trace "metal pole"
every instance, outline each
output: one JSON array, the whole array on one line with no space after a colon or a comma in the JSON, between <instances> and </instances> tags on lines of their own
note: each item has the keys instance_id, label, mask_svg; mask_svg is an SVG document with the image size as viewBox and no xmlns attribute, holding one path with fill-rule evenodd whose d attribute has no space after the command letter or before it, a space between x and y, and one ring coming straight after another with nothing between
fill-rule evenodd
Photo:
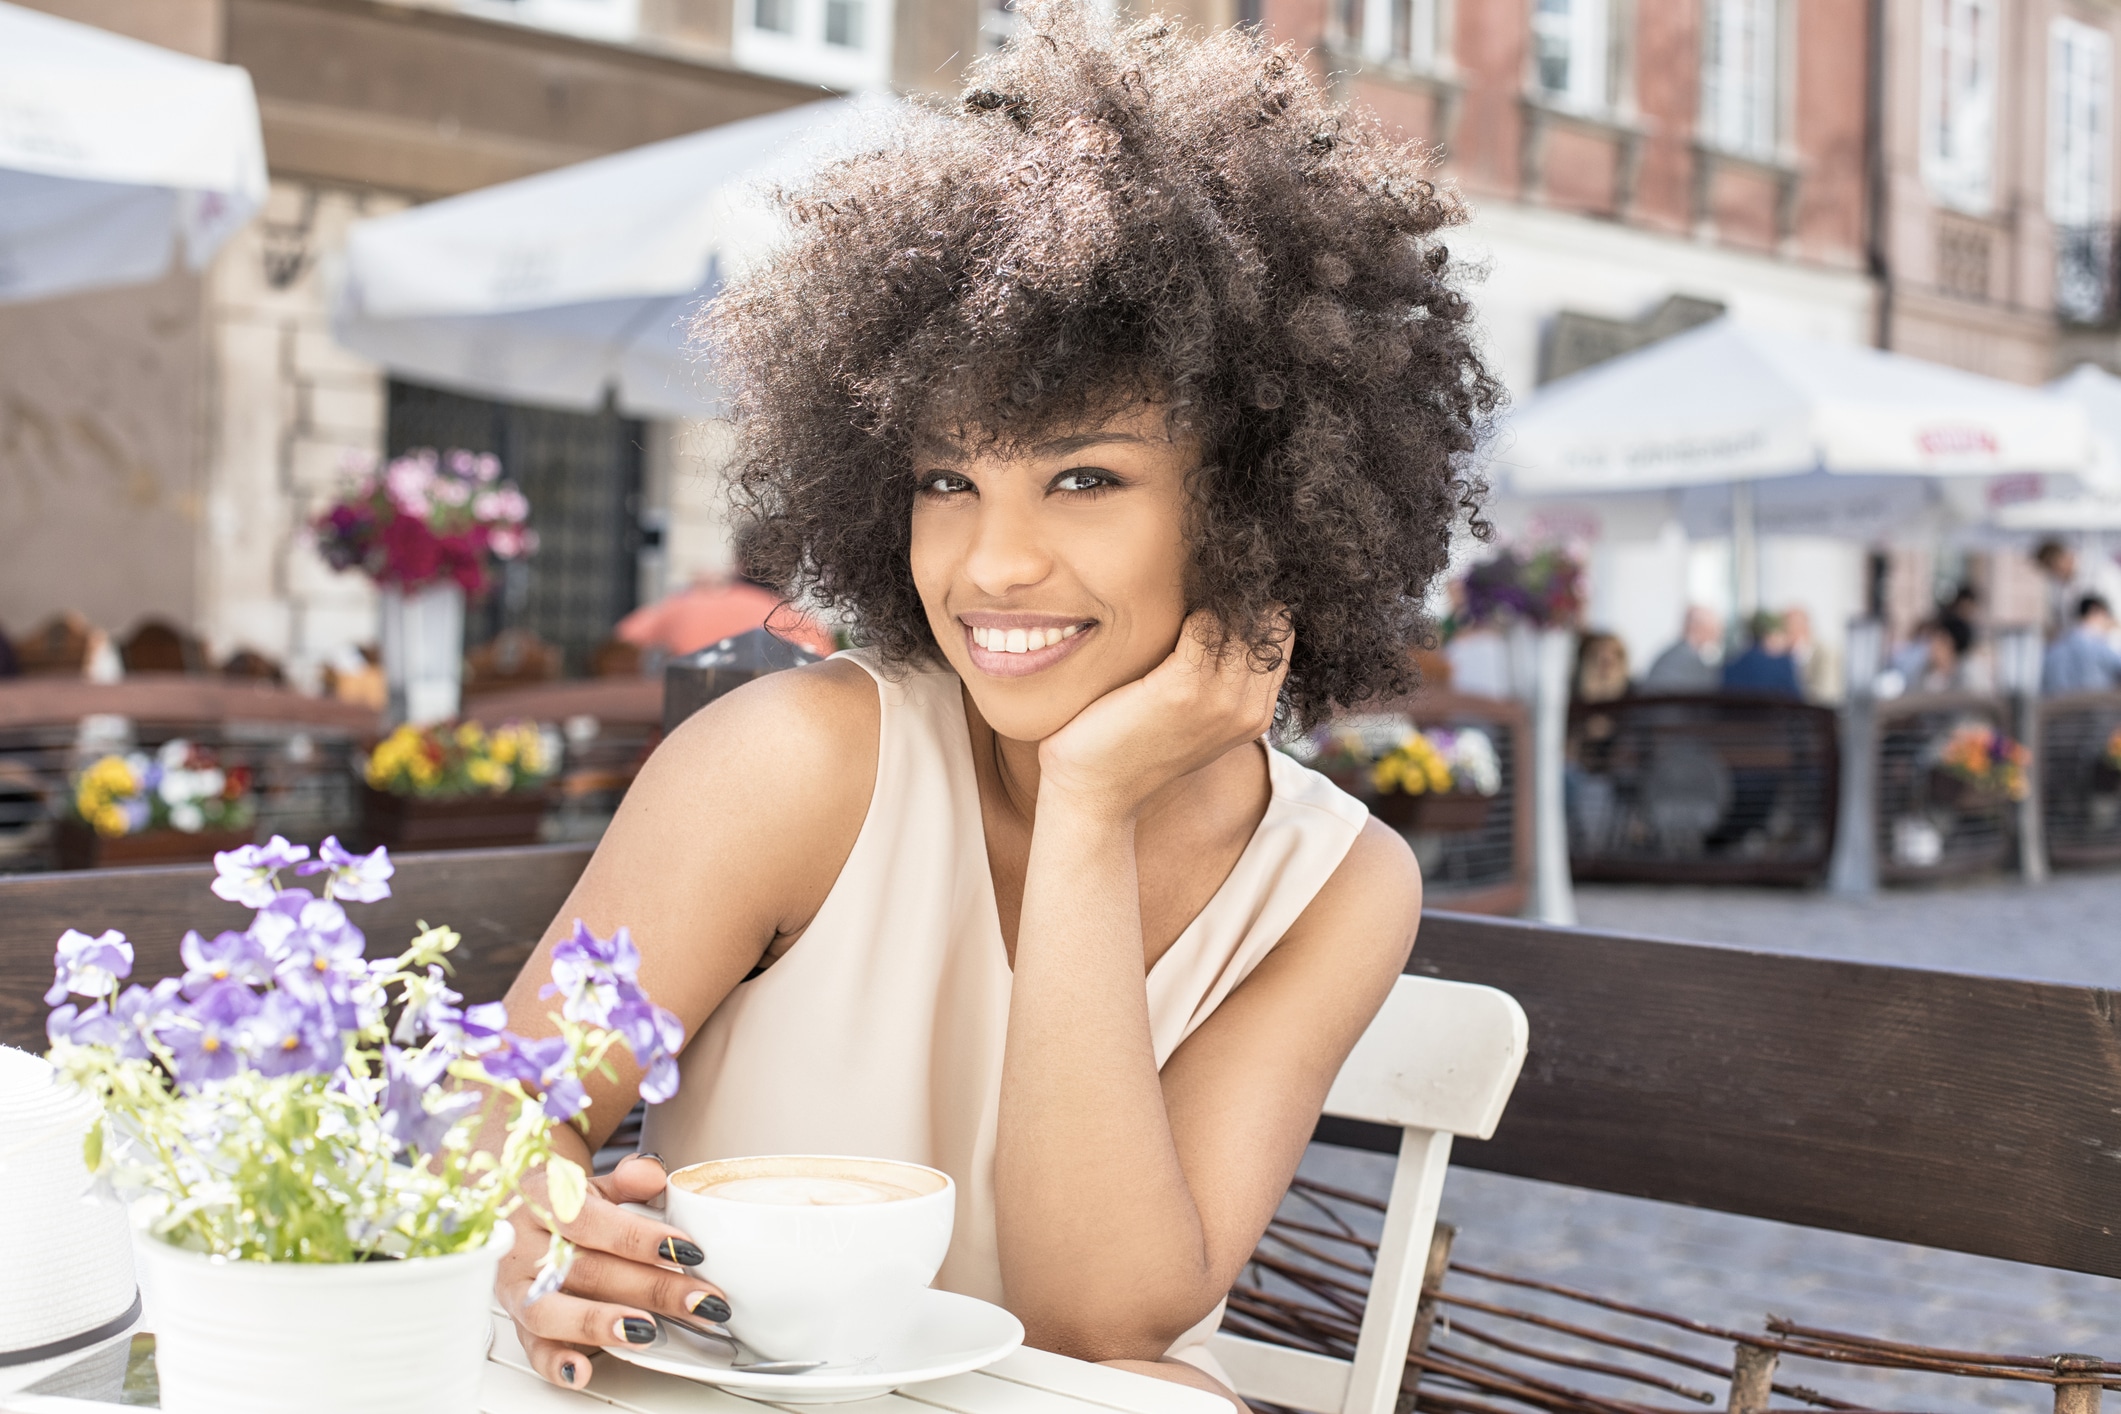
<instances>
[{"instance_id":1,"label":"metal pole","mask_svg":"<svg viewBox=\"0 0 2121 1414\"><path fill-rule=\"evenodd\" d=\"M1511 653L1514 686L1530 708L1533 799L1531 894L1526 915L1542 923L1573 927L1577 921L1569 862L1564 780L1566 727L1575 634L1566 628L1535 629L1524 627L1512 631Z\"/></svg>"},{"instance_id":2,"label":"metal pole","mask_svg":"<svg viewBox=\"0 0 2121 1414\"><path fill-rule=\"evenodd\" d=\"M2029 884L2045 883L2050 872L2044 834L2043 779L2039 687L2044 645L2040 629L2028 626L2001 629L1996 637L1998 675L2009 699L2013 735L2028 751L2030 760L2026 775L2027 794L2017 807L2019 865L2022 879Z\"/></svg>"},{"instance_id":3,"label":"metal pole","mask_svg":"<svg viewBox=\"0 0 2121 1414\"><path fill-rule=\"evenodd\" d=\"M1761 607L1761 569L1754 486L1749 482L1736 482L1731 485L1733 630L1740 636L1734 641L1742 642L1750 630L1749 618Z\"/></svg>"},{"instance_id":4,"label":"metal pole","mask_svg":"<svg viewBox=\"0 0 2121 1414\"><path fill-rule=\"evenodd\" d=\"M1849 897L1867 897L1877 890L1875 767L1877 748L1877 712L1873 685L1882 664L1884 628L1878 620L1860 619L1849 623L1846 645L1848 692L1841 716L1839 795L1834 851L1830 866L1829 887L1834 894Z\"/></svg>"}]
</instances>

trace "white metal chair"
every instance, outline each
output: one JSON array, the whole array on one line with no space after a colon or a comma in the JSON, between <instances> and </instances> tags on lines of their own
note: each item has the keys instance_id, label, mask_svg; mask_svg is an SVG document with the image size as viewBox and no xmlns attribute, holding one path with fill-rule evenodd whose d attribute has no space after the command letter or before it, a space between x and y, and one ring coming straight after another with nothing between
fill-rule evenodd
<instances>
[{"instance_id":1,"label":"white metal chair","mask_svg":"<svg viewBox=\"0 0 2121 1414\"><path fill-rule=\"evenodd\" d=\"M1454 1135L1488 1139L1501 1117L1527 1051L1528 1021L1514 997L1493 988L1428 978L1402 977L1338 1074L1324 1107L1328 1115L1401 1127L1403 1133L1370 1290L1353 1362L1219 1332L1208 1343L1244 1397L1316 1414L1394 1414Z\"/></svg>"}]
</instances>

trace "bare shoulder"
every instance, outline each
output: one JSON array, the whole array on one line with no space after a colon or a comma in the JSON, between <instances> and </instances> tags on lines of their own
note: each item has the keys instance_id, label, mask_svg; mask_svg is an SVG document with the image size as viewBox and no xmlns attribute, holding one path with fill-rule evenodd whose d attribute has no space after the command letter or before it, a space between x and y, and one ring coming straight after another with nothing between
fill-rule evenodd
<instances>
[{"instance_id":1,"label":"bare shoulder","mask_svg":"<svg viewBox=\"0 0 2121 1414\"><path fill-rule=\"evenodd\" d=\"M1424 896L1421 872L1412 850L1399 834L1373 817L1367 820L1342 861L1291 929L1289 941L1323 943L1345 959L1348 948L1374 951L1395 976L1411 952Z\"/></svg>"}]
</instances>

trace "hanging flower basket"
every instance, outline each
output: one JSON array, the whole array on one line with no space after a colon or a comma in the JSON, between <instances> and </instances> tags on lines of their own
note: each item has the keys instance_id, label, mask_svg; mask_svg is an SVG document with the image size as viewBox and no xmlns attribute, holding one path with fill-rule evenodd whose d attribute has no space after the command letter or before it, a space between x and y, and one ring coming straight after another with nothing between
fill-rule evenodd
<instances>
[{"instance_id":1,"label":"hanging flower basket","mask_svg":"<svg viewBox=\"0 0 2121 1414\"><path fill-rule=\"evenodd\" d=\"M1378 795L1371 804L1372 813L1389 826L1410 833L1457 833L1477 831L1487 823L1495 797L1461 792L1410 794L1395 791Z\"/></svg>"},{"instance_id":2,"label":"hanging flower basket","mask_svg":"<svg viewBox=\"0 0 2121 1414\"><path fill-rule=\"evenodd\" d=\"M105 836L77 820L60 820L55 838L60 869L67 870L209 862L215 854L253 843L253 828L189 831L166 828L113 837Z\"/></svg>"}]
</instances>

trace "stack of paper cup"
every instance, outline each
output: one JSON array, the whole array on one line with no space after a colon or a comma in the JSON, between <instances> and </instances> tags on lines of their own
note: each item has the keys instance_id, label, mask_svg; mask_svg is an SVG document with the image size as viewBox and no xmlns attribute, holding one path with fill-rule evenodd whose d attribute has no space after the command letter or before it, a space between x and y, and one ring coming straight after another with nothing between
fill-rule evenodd
<instances>
[{"instance_id":1,"label":"stack of paper cup","mask_svg":"<svg viewBox=\"0 0 2121 1414\"><path fill-rule=\"evenodd\" d=\"M89 1197L91 1179L84 1162L83 1141L98 1112L94 1099L58 1077L49 1062L26 1052L0 1045L0 1192L7 1200L0 1227L0 1366L43 1360L88 1347L125 1329L135 1314L137 1299L128 1225L121 1206Z\"/></svg>"}]
</instances>

